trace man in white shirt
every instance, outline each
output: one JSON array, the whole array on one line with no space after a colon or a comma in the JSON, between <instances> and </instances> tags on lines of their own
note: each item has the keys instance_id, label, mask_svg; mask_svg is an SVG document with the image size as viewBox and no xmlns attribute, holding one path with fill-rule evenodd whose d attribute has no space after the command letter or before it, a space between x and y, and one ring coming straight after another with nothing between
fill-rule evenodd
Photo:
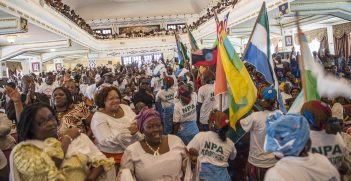
<instances>
[{"instance_id":1,"label":"man in white shirt","mask_svg":"<svg viewBox=\"0 0 351 181\"><path fill-rule=\"evenodd\" d=\"M42 84L38 90L39 93L43 93L44 94L50 98L54 90L54 89L58 86L54 84L55 78L55 77L52 72L48 72L45 79L45 83Z\"/></svg>"},{"instance_id":2,"label":"man in white shirt","mask_svg":"<svg viewBox=\"0 0 351 181\"><path fill-rule=\"evenodd\" d=\"M202 79L205 84L206 85L201 86L198 91L198 101L199 113L198 118L201 125L200 130L207 131L209 130L208 125L209 116L211 111L215 108L216 104L215 98L214 95L214 75L211 71L207 71L202 75Z\"/></svg>"},{"instance_id":3,"label":"man in white shirt","mask_svg":"<svg viewBox=\"0 0 351 181\"><path fill-rule=\"evenodd\" d=\"M273 152L280 159L275 166L268 170L265 177L265 181L340 181L340 176L337 170L324 155L309 153L311 145L309 125L306 119L302 116L298 114L290 114L284 115L278 112L268 117L267 122L267 133L265 141L265 150L268 152Z\"/></svg>"},{"instance_id":4,"label":"man in white shirt","mask_svg":"<svg viewBox=\"0 0 351 181\"><path fill-rule=\"evenodd\" d=\"M272 153L268 153L264 151L263 146L264 148L264 141L266 133L266 119L269 114L273 113L276 108L276 99L277 91L272 87L266 87L263 92L263 99L258 103L263 107L264 111L255 112L251 114L245 118L238 121L237 126L242 128L246 132L250 132L250 146L248 162L248 167L247 165L249 179L253 181L263 181L266 171L270 168L274 166L277 161L275 157Z\"/></svg>"}]
</instances>

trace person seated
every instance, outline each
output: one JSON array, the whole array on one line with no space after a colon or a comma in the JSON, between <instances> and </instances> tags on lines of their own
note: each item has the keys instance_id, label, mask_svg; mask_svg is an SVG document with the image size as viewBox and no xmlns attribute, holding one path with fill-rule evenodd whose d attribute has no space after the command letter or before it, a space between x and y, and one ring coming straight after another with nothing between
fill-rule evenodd
<instances>
[{"instance_id":1,"label":"person seated","mask_svg":"<svg viewBox=\"0 0 351 181\"><path fill-rule=\"evenodd\" d=\"M110 180L115 178L112 167L113 163L112 159L107 159L96 147L85 134L81 134L78 128L71 128L66 131L65 134L58 138L57 129L57 122L54 116L54 112L50 106L42 103L34 103L24 108L20 106L15 107L17 113L20 114L17 128L19 140L19 144L15 146L10 155L10 180L20 181L41 180L58 180L77 181L96 180L105 178ZM9 96L14 102L18 102L18 105L22 105L19 92L13 88L6 87Z\"/></svg>"}]
</instances>

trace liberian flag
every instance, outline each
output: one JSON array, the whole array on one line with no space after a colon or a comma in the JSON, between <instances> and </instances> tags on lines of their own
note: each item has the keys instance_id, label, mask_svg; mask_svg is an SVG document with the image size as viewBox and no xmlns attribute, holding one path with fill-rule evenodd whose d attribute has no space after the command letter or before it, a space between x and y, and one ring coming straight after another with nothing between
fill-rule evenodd
<instances>
[{"instance_id":1,"label":"liberian flag","mask_svg":"<svg viewBox=\"0 0 351 181\"><path fill-rule=\"evenodd\" d=\"M255 66L256 70L261 73L265 76L266 81L274 86L278 93L277 99L279 103L279 108L284 112L286 112L285 108L279 88L279 84L276 77L273 66L273 61L271 57L270 46L270 40L268 15L264 1L259 15L250 38L244 58L247 62Z\"/></svg>"},{"instance_id":2,"label":"liberian flag","mask_svg":"<svg viewBox=\"0 0 351 181\"><path fill-rule=\"evenodd\" d=\"M213 65L216 63L217 57L217 48L213 48L215 49L205 49L193 51L191 54L192 58L192 65L197 66L208 66Z\"/></svg>"}]
</instances>

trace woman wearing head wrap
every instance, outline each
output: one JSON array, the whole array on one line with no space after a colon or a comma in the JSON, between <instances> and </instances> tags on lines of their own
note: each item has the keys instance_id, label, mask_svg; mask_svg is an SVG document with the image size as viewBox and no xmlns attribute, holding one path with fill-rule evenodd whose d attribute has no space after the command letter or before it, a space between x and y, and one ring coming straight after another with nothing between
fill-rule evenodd
<instances>
[{"instance_id":1,"label":"woman wearing head wrap","mask_svg":"<svg viewBox=\"0 0 351 181\"><path fill-rule=\"evenodd\" d=\"M209 130L208 125L208 121L210 113L214 108L216 105L216 103L214 95L214 73L209 70L207 70L202 76L203 84L204 85L200 87L198 91L198 109L199 107L198 117L201 127L204 131L208 131Z\"/></svg>"},{"instance_id":2,"label":"woman wearing head wrap","mask_svg":"<svg viewBox=\"0 0 351 181\"><path fill-rule=\"evenodd\" d=\"M156 111L147 107L144 107L136 118L139 131L144 134L144 139L133 144L127 147L122 159L121 170L117 180L120 180L130 173L132 174L133 180L144 181L167 180L177 181L184 180L191 180L192 177L190 163L185 150L186 148L184 144L177 136L171 135L163 135L163 128L160 114Z\"/></svg>"},{"instance_id":3,"label":"woman wearing head wrap","mask_svg":"<svg viewBox=\"0 0 351 181\"><path fill-rule=\"evenodd\" d=\"M178 93L179 101L175 104L173 118L173 126L174 126L173 130L174 134L176 134L182 139L185 144L188 144L193 137L199 132L199 130L196 123L196 105L197 99L196 94L193 94L193 90L191 85L189 84L184 84L179 87Z\"/></svg>"},{"instance_id":4,"label":"woman wearing head wrap","mask_svg":"<svg viewBox=\"0 0 351 181\"><path fill-rule=\"evenodd\" d=\"M263 91L262 96L264 97L259 101L259 105L263 108L263 111L255 112L237 122L237 128L241 128L246 132L250 132L250 145L249 156L247 166L247 175L251 181L263 181L266 171L270 168L274 166L277 160L272 153L266 152L263 149L266 132L266 124L265 124L267 116L272 113L276 108L276 100L277 94L276 90L272 87L266 87Z\"/></svg>"},{"instance_id":5,"label":"woman wearing head wrap","mask_svg":"<svg viewBox=\"0 0 351 181\"><path fill-rule=\"evenodd\" d=\"M228 130L228 126L229 122L228 117L225 113L218 111L214 111L210 114L208 122L210 131L205 132L201 132L194 137L190 142L187 147L191 156L192 164L196 163L197 169L197 179L204 180L213 181L217 180L224 181L230 181L231 179L229 175L227 170L228 164L228 159L234 160L236 154L236 150L233 142L229 139L227 139L226 134Z\"/></svg>"},{"instance_id":6,"label":"woman wearing head wrap","mask_svg":"<svg viewBox=\"0 0 351 181\"><path fill-rule=\"evenodd\" d=\"M164 131L165 134L170 134L172 131L173 118L174 106L174 95L176 91L174 87L173 88L174 82L174 81L172 77L167 76L167 77L164 78L164 88L159 91L156 95L156 102L161 102L162 109L161 110L161 116L163 121Z\"/></svg>"},{"instance_id":7,"label":"woman wearing head wrap","mask_svg":"<svg viewBox=\"0 0 351 181\"><path fill-rule=\"evenodd\" d=\"M326 156L331 162L341 173L345 171L342 165L345 156L349 154L347 150L346 146L339 132L341 131L341 127L337 128L337 122L338 123L336 118L332 119L332 112L330 108L326 103L319 101L309 101L304 104L301 109L301 113L307 120L310 126L310 136L312 143L310 152L314 153L318 153Z\"/></svg>"},{"instance_id":8,"label":"woman wearing head wrap","mask_svg":"<svg viewBox=\"0 0 351 181\"><path fill-rule=\"evenodd\" d=\"M338 172L325 156L318 154L309 153L310 147L311 146L309 126L307 121L303 116L296 114L290 114L284 115L279 112L267 117L267 133L265 141L265 150L268 152L273 152L280 159L273 168L269 169L265 177L265 181L325 181L339 181L340 177Z\"/></svg>"}]
</instances>

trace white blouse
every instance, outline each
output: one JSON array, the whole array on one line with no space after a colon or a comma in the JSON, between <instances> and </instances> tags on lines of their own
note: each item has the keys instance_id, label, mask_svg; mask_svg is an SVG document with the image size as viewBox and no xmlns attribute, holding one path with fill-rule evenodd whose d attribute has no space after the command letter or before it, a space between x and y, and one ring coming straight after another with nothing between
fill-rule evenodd
<instances>
[{"instance_id":1,"label":"white blouse","mask_svg":"<svg viewBox=\"0 0 351 181\"><path fill-rule=\"evenodd\" d=\"M185 150L186 148L184 144L181 139L176 136L172 135L168 135L168 142L170 151L161 155L157 156L148 153L144 150L139 141L129 146L124 153L122 160L121 166L121 170L130 170L135 179L139 181L178 181L182 180L183 176L185 181L192 180L192 174L189 160L186 154ZM183 175L182 167L184 168L185 165L185 172ZM122 178L120 176L118 180Z\"/></svg>"},{"instance_id":2,"label":"white blouse","mask_svg":"<svg viewBox=\"0 0 351 181\"><path fill-rule=\"evenodd\" d=\"M124 117L118 119L101 112L95 112L92 118L91 124L91 128L97 142L96 144L99 149L103 152L108 153L123 153L126 148L133 143L141 139L142 135L139 132L132 136L129 128L131 124L135 122L135 114L128 105L120 104L120 106L124 113Z\"/></svg>"}]
</instances>

